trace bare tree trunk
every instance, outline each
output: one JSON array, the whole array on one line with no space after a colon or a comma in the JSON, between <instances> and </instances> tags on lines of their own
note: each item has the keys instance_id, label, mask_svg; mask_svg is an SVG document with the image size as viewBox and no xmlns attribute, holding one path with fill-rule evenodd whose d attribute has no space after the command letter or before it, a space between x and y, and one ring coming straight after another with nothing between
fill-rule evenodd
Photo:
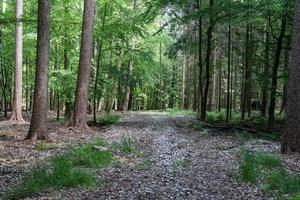
<instances>
[{"instance_id":1,"label":"bare tree trunk","mask_svg":"<svg viewBox=\"0 0 300 200\"><path fill-rule=\"evenodd\" d=\"M210 61L211 57L212 41L213 34L212 36L214 24L212 17L211 15L209 25L207 32L207 42L206 59L205 58L206 66L206 81L204 89L204 92L201 104L201 108L200 121L205 121L206 117L207 106L208 94L209 90L210 74ZM212 0L210 0L210 9L212 10L213 5L214 1Z\"/></svg>"},{"instance_id":2,"label":"bare tree trunk","mask_svg":"<svg viewBox=\"0 0 300 200\"><path fill-rule=\"evenodd\" d=\"M128 82L125 89L125 97L122 108L123 111L128 111L129 107L130 96L131 88L130 83L131 81L129 81L129 85ZM132 58L130 58L128 66L128 70L129 80L130 80L131 80L132 76L133 66L133 62Z\"/></svg>"},{"instance_id":3,"label":"bare tree trunk","mask_svg":"<svg viewBox=\"0 0 300 200\"><path fill-rule=\"evenodd\" d=\"M182 103L181 108L184 109L185 107L186 101L185 103L186 99L186 71L187 65L186 67L187 60L186 62L187 58L186 54L184 51L183 56L182 72L182 89L181 94L182 92Z\"/></svg>"},{"instance_id":4,"label":"bare tree trunk","mask_svg":"<svg viewBox=\"0 0 300 200\"><path fill-rule=\"evenodd\" d=\"M82 29L81 44L80 57L78 75L76 91L74 108L73 117L71 125L77 128L87 128L86 118L88 101L88 90L90 74L91 60L92 56L93 36L94 15L95 13L95 0L85 0L84 5L83 24Z\"/></svg>"},{"instance_id":5,"label":"bare tree trunk","mask_svg":"<svg viewBox=\"0 0 300 200\"><path fill-rule=\"evenodd\" d=\"M286 14L283 14L281 21L281 29L280 34L277 41L277 45L275 57L275 61L272 70L272 86L271 93L269 110L268 114L268 131L271 131L275 118L275 117L276 98L278 79L278 70L280 63L280 57L282 49L284 37L285 35L287 24ZM286 9L286 8L287 7L283 8Z\"/></svg>"},{"instance_id":6,"label":"bare tree trunk","mask_svg":"<svg viewBox=\"0 0 300 200\"><path fill-rule=\"evenodd\" d=\"M231 69L231 27L229 24L228 31L228 62L227 79L227 100L226 117L226 121L229 122L230 112L230 89L231 75L230 77Z\"/></svg>"},{"instance_id":7,"label":"bare tree trunk","mask_svg":"<svg viewBox=\"0 0 300 200\"><path fill-rule=\"evenodd\" d=\"M24 120L22 116L22 56L23 46L22 31L23 33L22 26L23 5L23 0L16 0L16 30L15 39L16 43L15 50L15 64L14 85L14 89L13 102L12 115L10 121L23 122L24 122Z\"/></svg>"},{"instance_id":8,"label":"bare tree trunk","mask_svg":"<svg viewBox=\"0 0 300 200\"><path fill-rule=\"evenodd\" d=\"M35 141L38 139L49 139L47 127L47 117L48 95L48 68L49 62L50 40L50 14L51 0L38 0L38 23L37 34L38 32L37 41L37 65L36 69L35 90L34 95L33 110L30 127L28 134L26 138Z\"/></svg>"},{"instance_id":9,"label":"bare tree trunk","mask_svg":"<svg viewBox=\"0 0 300 200\"><path fill-rule=\"evenodd\" d=\"M287 85L284 81L283 87L282 98L282 102L281 106L280 113L281 114L285 111L287 98ZM284 70L287 71L288 71L289 67L289 60L290 58L289 53L289 49L287 48L285 49L285 53ZM289 46L291 42L289 37L289 39L287 41L287 45Z\"/></svg>"},{"instance_id":10,"label":"bare tree trunk","mask_svg":"<svg viewBox=\"0 0 300 200\"><path fill-rule=\"evenodd\" d=\"M266 116L267 104L267 94L268 90L267 89L269 73L269 65L270 65L269 61L270 43L270 34L268 30L266 30L265 37L265 47L264 60L263 73L264 77L262 89L262 95L261 112L261 116Z\"/></svg>"},{"instance_id":11,"label":"bare tree trunk","mask_svg":"<svg viewBox=\"0 0 300 200\"><path fill-rule=\"evenodd\" d=\"M287 115L287 119L285 128L283 132L282 151L284 153L289 153L296 152L300 153L300 122L299 124L300 118L300 85L299 87L300 81L300 64L299 66L300 60L300 0L296 0L294 20L292 51L291 56L292 56L290 73L289 82L288 92Z\"/></svg>"},{"instance_id":12,"label":"bare tree trunk","mask_svg":"<svg viewBox=\"0 0 300 200\"><path fill-rule=\"evenodd\" d=\"M251 88L251 76L250 61L250 57L249 59L250 53L250 26L251 25L247 24L246 37L245 61L245 65L244 84L243 91L242 110L242 117L243 121L245 118L245 114L248 107L249 101L250 92Z\"/></svg>"}]
</instances>

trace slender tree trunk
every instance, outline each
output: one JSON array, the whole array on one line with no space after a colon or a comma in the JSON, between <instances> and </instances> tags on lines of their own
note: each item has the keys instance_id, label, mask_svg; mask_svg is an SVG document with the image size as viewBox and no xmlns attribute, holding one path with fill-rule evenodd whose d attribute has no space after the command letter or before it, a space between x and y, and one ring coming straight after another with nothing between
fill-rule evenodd
<instances>
[{"instance_id":1,"label":"slender tree trunk","mask_svg":"<svg viewBox=\"0 0 300 200\"><path fill-rule=\"evenodd\" d=\"M22 116L22 56L23 46L22 31L23 33L22 26L23 5L23 0L16 0L16 30L15 39L16 43L15 52L15 64L14 85L14 89L13 102L12 115L10 121L23 122L24 122L24 120Z\"/></svg>"},{"instance_id":2,"label":"slender tree trunk","mask_svg":"<svg viewBox=\"0 0 300 200\"><path fill-rule=\"evenodd\" d=\"M300 111L300 64L299 66L300 60L300 0L296 0L294 19L292 48L291 57L292 57L291 64L288 91L287 114L287 118L285 128L283 132L282 149L282 153L289 153L296 152L300 153Z\"/></svg>"},{"instance_id":3,"label":"slender tree trunk","mask_svg":"<svg viewBox=\"0 0 300 200\"><path fill-rule=\"evenodd\" d=\"M186 101L185 103L186 99L186 71L187 65L186 67L187 60L186 62L187 58L186 54L184 51L183 56L182 72L182 92L181 90L182 96L182 103L181 108L184 109L185 109Z\"/></svg>"},{"instance_id":4,"label":"slender tree trunk","mask_svg":"<svg viewBox=\"0 0 300 200\"><path fill-rule=\"evenodd\" d=\"M245 67L244 82L243 93L242 110L242 120L246 119L245 118L245 114L248 107L250 92L251 77L250 60L249 56L250 54L250 26L248 23L247 27L246 34L245 60Z\"/></svg>"},{"instance_id":5,"label":"slender tree trunk","mask_svg":"<svg viewBox=\"0 0 300 200\"><path fill-rule=\"evenodd\" d=\"M94 84L93 99L93 120L96 125L97 119L97 106L98 108L97 103L97 97L98 83L100 67L101 62L102 46L102 38L99 42L97 59L96 68L95 80Z\"/></svg>"},{"instance_id":6,"label":"slender tree trunk","mask_svg":"<svg viewBox=\"0 0 300 200\"><path fill-rule=\"evenodd\" d=\"M230 85L231 79L230 75L231 71L231 27L229 24L228 31L228 61L227 78L227 102L226 117L226 121L229 122L230 112Z\"/></svg>"},{"instance_id":7,"label":"slender tree trunk","mask_svg":"<svg viewBox=\"0 0 300 200\"><path fill-rule=\"evenodd\" d=\"M172 76L171 89L172 89L170 98L169 105L170 108L174 108L176 105L176 84L177 78L176 74L177 70L176 68L176 64L173 64L172 71Z\"/></svg>"},{"instance_id":8,"label":"slender tree trunk","mask_svg":"<svg viewBox=\"0 0 300 200\"><path fill-rule=\"evenodd\" d=\"M35 141L38 139L49 139L47 127L47 117L48 95L48 68L49 62L50 40L50 14L51 0L38 0L38 23L37 34L38 32L37 41L37 61L35 87L33 109L30 127L28 134L26 138Z\"/></svg>"},{"instance_id":9,"label":"slender tree trunk","mask_svg":"<svg viewBox=\"0 0 300 200\"><path fill-rule=\"evenodd\" d=\"M201 104L203 97L203 85L202 81L203 71L202 51L202 19L201 15L198 19L198 66L199 70L198 85L198 96L199 94L198 103L199 117L200 119L201 108ZM197 6L199 12L201 8L201 0L197 0Z\"/></svg>"},{"instance_id":10,"label":"slender tree trunk","mask_svg":"<svg viewBox=\"0 0 300 200\"><path fill-rule=\"evenodd\" d=\"M281 115L284 111L286 106L287 98L287 85L284 81L283 87L282 98L282 102L280 112ZM287 71L288 71L289 67L289 60L290 58L289 53L289 49L287 48L285 49L285 53L284 70ZM287 46L291 45L290 44L290 39L288 39L287 42Z\"/></svg>"},{"instance_id":11,"label":"slender tree trunk","mask_svg":"<svg viewBox=\"0 0 300 200\"><path fill-rule=\"evenodd\" d=\"M125 89L125 96L124 101L122 106L122 110L124 111L128 111L130 107L130 101L131 91L131 82L133 71L133 66L134 64L133 57L135 45L135 43L133 40L133 49L131 53L132 54L130 58L128 66L129 84L127 82ZM138 0L133 0L133 11L136 10L138 4Z\"/></svg>"},{"instance_id":12,"label":"slender tree trunk","mask_svg":"<svg viewBox=\"0 0 300 200\"><path fill-rule=\"evenodd\" d=\"M261 112L261 116L265 117L266 116L267 104L267 96L268 88L267 90L268 85L269 69L270 62L269 64L270 44L270 34L268 30L266 30L265 37L265 44L264 61L263 74L263 78L262 95Z\"/></svg>"},{"instance_id":13,"label":"slender tree trunk","mask_svg":"<svg viewBox=\"0 0 300 200\"><path fill-rule=\"evenodd\" d=\"M212 47L211 42L212 44L212 40L213 34L212 36L214 24L212 17L211 15L209 25L207 32L207 42L206 59L205 58L206 66L206 81L205 85L204 92L201 104L201 110L200 121L205 121L206 117L207 105L208 94L209 90L210 74L210 69L211 51ZM213 5L214 1L212 0L210 0L210 10L212 10Z\"/></svg>"},{"instance_id":14,"label":"slender tree trunk","mask_svg":"<svg viewBox=\"0 0 300 200\"><path fill-rule=\"evenodd\" d=\"M131 83L132 76L133 66L133 61L131 57L128 64L128 69L129 81L130 79L129 83L127 83L125 90L125 97L122 108L123 111L128 111L129 107L130 95L131 89L131 85L130 87Z\"/></svg>"},{"instance_id":15,"label":"slender tree trunk","mask_svg":"<svg viewBox=\"0 0 300 200\"><path fill-rule=\"evenodd\" d=\"M93 35L94 16L95 12L95 0L84 0L84 7L83 22L82 31L81 44L80 57L78 75L76 91L74 108L73 117L71 125L77 128L87 128L86 118L88 102L88 90L90 74L91 62L92 57Z\"/></svg>"},{"instance_id":16,"label":"slender tree trunk","mask_svg":"<svg viewBox=\"0 0 300 200\"><path fill-rule=\"evenodd\" d=\"M280 34L277 40L277 45L275 57L275 61L272 70L272 86L271 93L269 110L268 114L268 131L271 131L275 118L276 97L277 90L278 77L278 70L280 63L280 57L282 49L284 37L285 35L287 23L286 19L286 15L283 15L282 18L281 25L281 29Z\"/></svg>"}]
</instances>

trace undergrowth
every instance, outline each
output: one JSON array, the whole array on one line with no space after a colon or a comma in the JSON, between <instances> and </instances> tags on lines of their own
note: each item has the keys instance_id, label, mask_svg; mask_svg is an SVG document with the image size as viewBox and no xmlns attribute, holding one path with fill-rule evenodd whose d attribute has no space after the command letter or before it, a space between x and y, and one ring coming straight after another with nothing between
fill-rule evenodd
<instances>
[{"instance_id":1,"label":"undergrowth","mask_svg":"<svg viewBox=\"0 0 300 200\"><path fill-rule=\"evenodd\" d=\"M91 172L90 168L100 168L107 167L111 162L113 158L112 152L108 151L101 151L96 147L100 145L105 147L106 142L100 140L90 144L83 145L73 150L68 152L61 155L56 156L52 158L45 163L39 166L34 168L28 173L24 177L21 182L19 186L6 194L6 199L18 199L28 197L40 192L44 192L52 188L55 189L59 189L71 187L81 187L79 186L91 187L95 185L96 181Z\"/></svg>"},{"instance_id":2,"label":"undergrowth","mask_svg":"<svg viewBox=\"0 0 300 200\"><path fill-rule=\"evenodd\" d=\"M184 110L176 108L177 109L167 109L162 111L165 112L167 116L171 117L180 116L185 116L196 117L197 113L191 110Z\"/></svg>"},{"instance_id":3,"label":"undergrowth","mask_svg":"<svg viewBox=\"0 0 300 200\"><path fill-rule=\"evenodd\" d=\"M96 120L100 123L98 124L105 125L113 125L119 122L120 118L118 115L107 114L102 116L101 116Z\"/></svg>"},{"instance_id":4,"label":"undergrowth","mask_svg":"<svg viewBox=\"0 0 300 200\"><path fill-rule=\"evenodd\" d=\"M275 156L276 155L270 153L256 152L250 152L243 150L241 154L241 161L239 171L241 179L244 181L259 185L262 189L264 191L272 195L277 199L281 200L290 199L296 200L299 199L300 187L300 177L293 175L289 175L285 170L279 157Z\"/></svg>"}]
</instances>

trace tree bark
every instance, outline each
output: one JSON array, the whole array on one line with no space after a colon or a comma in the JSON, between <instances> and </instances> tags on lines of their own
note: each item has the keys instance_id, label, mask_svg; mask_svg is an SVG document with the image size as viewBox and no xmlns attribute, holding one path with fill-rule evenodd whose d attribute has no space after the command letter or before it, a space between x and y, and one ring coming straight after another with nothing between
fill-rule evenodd
<instances>
[{"instance_id":1,"label":"tree bark","mask_svg":"<svg viewBox=\"0 0 300 200\"><path fill-rule=\"evenodd\" d=\"M281 21L281 29L280 34L277 40L277 45L276 49L275 60L272 70L272 86L271 93L269 110L268 114L268 131L271 131L275 118L275 117L276 98L278 79L278 70L280 63L280 57L282 49L284 37L285 35L287 24L286 18L286 14L283 14ZM286 8L287 7L283 8L286 9Z\"/></svg>"},{"instance_id":2,"label":"tree bark","mask_svg":"<svg viewBox=\"0 0 300 200\"><path fill-rule=\"evenodd\" d=\"M287 113L287 118L285 128L283 132L282 149L282 153L289 153L296 152L300 153L300 105L300 64L299 66L300 60L300 0L296 0L294 19L293 33L293 37L291 57L291 63L288 92Z\"/></svg>"},{"instance_id":3,"label":"tree bark","mask_svg":"<svg viewBox=\"0 0 300 200\"><path fill-rule=\"evenodd\" d=\"M83 22L82 29L81 44L80 57L78 74L76 91L74 108L72 121L71 122L71 126L78 128L87 128L86 116L87 112L88 100L88 93L90 73L92 55L93 37L94 16L95 12L95 0L84 0L84 5Z\"/></svg>"},{"instance_id":4,"label":"tree bark","mask_svg":"<svg viewBox=\"0 0 300 200\"><path fill-rule=\"evenodd\" d=\"M207 32L207 42L206 59L205 58L206 66L206 80L203 97L201 103L201 108L200 121L205 121L206 117L207 105L208 94L209 90L210 74L210 69L211 51L212 47L211 42L212 44L212 40L213 34L212 36L214 24L212 17L213 16L210 16L209 25ZM214 1L212 0L210 0L210 9L212 12L212 9Z\"/></svg>"},{"instance_id":5,"label":"tree bark","mask_svg":"<svg viewBox=\"0 0 300 200\"><path fill-rule=\"evenodd\" d=\"M15 39L16 43L15 50L15 64L14 85L14 89L13 102L12 115L10 121L23 122L24 122L24 120L22 116L22 62L23 46L22 31L23 33L22 25L23 5L23 0L16 0L16 28Z\"/></svg>"},{"instance_id":6,"label":"tree bark","mask_svg":"<svg viewBox=\"0 0 300 200\"><path fill-rule=\"evenodd\" d=\"M48 96L48 68L49 62L50 40L50 14L51 0L38 0L38 12L37 45L37 60L34 97L32 117L29 131L26 139L30 139L34 141L38 139L44 140L49 138L47 127L47 118Z\"/></svg>"},{"instance_id":7,"label":"tree bark","mask_svg":"<svg viewBox=\"0 0 300 200\"><path fill-rule=\"evenodd\" d=\"M269 64L270 44L270 34L268 30L266 30L265 35L265 47L264 58L263 75L262 95L261 112L261 116L265 117L266 116L267 104L267 94L268 90L267 85L268 87L269 73L269 68L270 62Z\"/></svg>"},{"instance_id":8,"label":"tree bark","mask_svg":"<svg viewBox=\"0 0 300 200\"><path fill-rule=\"evenodd\" d=\"M229 122L230 112L230 89L231 75L230 77L231 69L231 27L229 24L228 31L228 61L227 78L227 99L226 116L226 121Z\"/></svg>"},{"instance_id":9,"label":"tree bark","mask_svg":"<svg viewBox=\"0 0 300 200\"><path fill-rule=\"evenodd\" d=\"M203 68L202 51L202 19L201 15L198 19L198 66L199 70L198 85L198 96L199 94L198 103L198 109L199 115L201 112L201 104L203 96L203 82L202 84ZM199 12L201 8L201 0L197 0L197 8ZM200 114L199 117L200 119Z\"/></svg>"}]
</instances>

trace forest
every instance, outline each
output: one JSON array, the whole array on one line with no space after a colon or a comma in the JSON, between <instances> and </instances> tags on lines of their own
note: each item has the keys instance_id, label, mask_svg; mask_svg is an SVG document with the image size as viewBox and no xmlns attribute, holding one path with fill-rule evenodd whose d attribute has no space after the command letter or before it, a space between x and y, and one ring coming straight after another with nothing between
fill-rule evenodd
<instances>
[{"instance_id":1,"label":"forest","mask_svg":"<svg viewBox=\"0 0 300 200\"><path fill-rule=\"evenodd\" d=\"M0 199L104 199L163 199L243 200L300 200L300 0L47 0L0 0Z\"/></svg>"}]
</instances>

